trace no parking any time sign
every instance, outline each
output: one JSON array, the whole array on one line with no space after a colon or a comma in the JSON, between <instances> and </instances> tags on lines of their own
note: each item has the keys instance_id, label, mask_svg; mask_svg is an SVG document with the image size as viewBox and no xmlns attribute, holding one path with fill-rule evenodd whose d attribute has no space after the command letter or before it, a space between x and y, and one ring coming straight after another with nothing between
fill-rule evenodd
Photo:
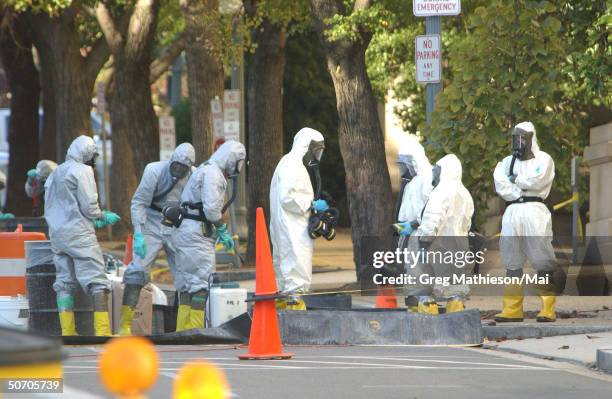
<instances>
[{"instance_id":1,"label":"no parking any time sign","mask_svg":"<svg viewBox=\"0 0 612 399\"><path fill-rule=\"evenodd\" d=\"M441 80L441 58L440 35L421 35L416 37L415 42L415 54L416 76L416 83L439 83Z\"/></svg>"}]
</instances>

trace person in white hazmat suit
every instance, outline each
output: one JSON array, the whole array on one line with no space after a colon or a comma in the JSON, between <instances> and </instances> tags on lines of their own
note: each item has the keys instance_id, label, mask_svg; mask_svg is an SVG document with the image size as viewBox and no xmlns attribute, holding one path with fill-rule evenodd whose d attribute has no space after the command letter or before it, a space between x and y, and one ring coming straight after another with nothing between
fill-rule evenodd
<instances>
[{"instance_id":1,"label":"person in white hazmat suit","mask_svg":"<svg viewBox=\"0 0 612 399\"><path fill-rule=\"evenodd\" d=\"M103 211L99 208L97 189L93 170L98 153L94 140L90 137L82 135L76 138L71 144L67 152L66 159L47 180L45 186L45 218L48 224L51 244L56 270L56 279L53 287L57 295L57 303L63 336L77 335L74 316L74 294L78 283L87 294L93 296L94 312L94 328L96 336L111 336L108 309L108 295L110 288L110 282L106 276L102 253L94 229L114 224L121 219L118 215L109 211Z\"/></svg>"},{"instance_id":2,"label":"person in white hazmat suit","mask_svg":"<svg viewBox=\"0 0 612 399\"><path fill-rule=\"evenodd\" d=\"M403 190L400 206L397 216L397 226L400 237L398 245L402 248L408 244L409 236L417 229L421 222L421 217L425 206L433 189L432 182L432 166L429 161L421 144L415 137L406 135L408 136L402 137L398 150L398 163L402 180L407 182ZM410 287L406 287L405 294L405 300L408 311L417 312L419 292Z\"/></svg>"},{"instance_id":3,"label":"person in white hazmat suit","mask_svg":"<svg viewBox=\"0 0 612 399\"><path fill-rule=\"evenodd\" d=\"M44 186L49 176L54 172L57 167L55 162L48 160L41 160L37 163L36 168L30 169L27 173L27 179L24 188L27 196L32 199L33 209L33 214L37 215L39 210L40 209L44 209Z\"/></svg>"},{"instance_id":4,"label":"person in white hazmat suit","mask_svg":"<svg viewBox=\"0 0 612 399\"><path fill-rule=\"evenodd\" d=\"M162 225L162 211L165 206L174 206L179 205L181 195L191 173L195 160L195 151L191 143L181 143L174 151L170 160L153 162L146 166L140 183L132 199L131 206L131 216L134 227L133 250L133 257L124 274L123 279L125 286L121 311L120 335L131 335L131 326L135 309L142 287L150 281L150 269L157 257L159 251L163 248L167 258L169 267L173 276L175 288L179 295L184 295L182 278L178 275L176 268L175 250L172 242L173 228ZM184 327L185 320L182 313L177 320L177 328Z\"/></svg>"},{"instance_id":5,"label":"person in white hazmat suit","mask_svg":"<svg viewBox=\"0 0 612 399\"><path fill-rule=\"evenodd\" d=\"M6 187L7 183L7 179L5 174L1 171L0 172L0 192L2 192ZM7 219L11 219L15 217L13 214L9 213L4 213L0 210L0 220Z\"/></svg>"},{"instance_id":6,"label":"person in white hazmat suit","mask_svg":"<svg viewBox=\"0 0 612 399\"><path fill-rule=\"evenodd\" d=\"M553 274L558 268L552 244L552 224L551 213L543 202L549 195L555 175L555 167L552 158L539 148L535 128L531 122L523 122L516 125L511 132L513 154L506 157L498 163L494 171L494 179L496 191L506 202L506 209L503 216L500 243L501 258L509 277L522 277L524 264L528 260L539 276L547 278L550 283L538 285L538 291L541 299L542 307L537 317L538 322L555 322L555 304L556 300L553 279ZM504 288L503 311L495 316L495 320L499 322L523 321L523 285L509 284Z\"/></svg>"},{"instance_id":7,"label":"person in white hazmat suit","mask_svg":"<svg viewBox=\"0 0 612 399\"><path fill-rule=\"evenodd\" d=\"M474 210L473 200L469 192L462 184L462 167L459 159L453 154L449 154L437 161L432 171L432 190L423 211L420 224L410 237L409 249L420 253L417 263L406 263L406 274L417 276L417 284L408 288L412 295L418 296L417 312L421 313L438 314L437 300L447 300L446 311L450 313L464 310L465 306L464 302L469 293L469 286L465 284L451 284L447 286L440 284L430 284L419 281L418 276L425 275L452 279L453 275L469 274L472 266L466 262L457 262L458 256L451 263L435 254L450 252L456 254L469 250L468 235Z\"/></svg>"},{"instance_id":8,"label":"person in white hazmat suit","mask_svg":"<svg viewBox=\"0 0 612 399\"><path fill-rule=\"evenodd\" d=\"M182 275L185 295L181 295L179 307L179 311L185 320L183 329L204 328L205 308L209 292L209 278L215 270L215 242L220 242L229 251L234 250L235 244L223 219L223 213L227 205L226 201L227 177L235 181L245 163L246 153L244 145L237 141L228 140L215 151L209 160L201 164L191 176L181 196L181 201L193 204L201 203L201 210L207 221L184 219L175 233L173 240L176 251L177 272ZM198 211L190 210L194 215L198 215Z\"/></svg>"},{"instance_id":9,"label":"person in white hazmat suit","mask_svg":"<svg viewBox=\"0 0 612 399\"><path fill-rule=\"evenodd\" d=\"M314 200L314 191L307 167L320 163L324 147L324 136L319 132L310 128L303 128L295 135L291 151L282 158L276 168L271 181L270 194L270 236L273 249L273 263L279 292L287 294L290 298L278 300L277 305L280 309L306 310L305 302L298 296L309 291L312 278L313 239L308 235L308 224L311 210L326 211L330 205L323 199Z\"/></svg>"}]
</instances>

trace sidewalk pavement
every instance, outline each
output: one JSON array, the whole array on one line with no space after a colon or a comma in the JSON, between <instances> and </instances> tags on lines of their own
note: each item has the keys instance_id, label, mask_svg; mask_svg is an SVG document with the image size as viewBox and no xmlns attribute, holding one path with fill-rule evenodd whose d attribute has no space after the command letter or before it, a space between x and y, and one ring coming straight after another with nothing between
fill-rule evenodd
<instances>
[{"instance_id":1,"label":"sidewalk pavement","mask_svg":"<svg viewBox=\"0 0 612 399\"><path fill-rule=\"evenodd\" d=\"M612 347L612 332L602 332L600 333L557 336L553 337L506 341L500 342L490 342L484 345L485 348L514 353L517 353L544 359L567 362L595 369L596 365L597 348Z\"/></svg>"}]
</instances>

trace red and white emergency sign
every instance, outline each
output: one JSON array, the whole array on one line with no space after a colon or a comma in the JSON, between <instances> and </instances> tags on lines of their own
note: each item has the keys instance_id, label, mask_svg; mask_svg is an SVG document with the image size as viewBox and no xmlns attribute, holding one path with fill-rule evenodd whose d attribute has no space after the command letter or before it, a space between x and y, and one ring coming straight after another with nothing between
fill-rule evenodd
<instances>
[{"instance_id":1,"label":"red and white emergency sign","mask_svg":"<svg viewBox=\"0 0 612 399\"><path fill-rule=\"evenodd\" d=\"M440 35L421 35L416 37L415 42L415 54L416 76L416 83L439 83L441 80L441 52Z\"/></svg>"},{"instance_id":2,"label":"red and white emergency sign","mask_svg":"<svg viewBox=\"0 0 612 399\"><path fill-rule=\"evenodd\" d=\"M461 12L461 0L413 0L413 12L415 16L422 17L432 16L453 15L459 15Z\"/></svg>"}]
</instances>

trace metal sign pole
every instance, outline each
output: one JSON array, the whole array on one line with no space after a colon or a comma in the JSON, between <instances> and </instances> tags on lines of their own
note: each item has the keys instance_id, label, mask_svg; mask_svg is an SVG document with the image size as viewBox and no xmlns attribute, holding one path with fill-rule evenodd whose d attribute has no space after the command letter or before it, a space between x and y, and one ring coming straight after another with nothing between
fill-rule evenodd
<instances>
[{"instance_id":1,"label":"metal sign pole","mask_svg":"<svg viewBox=\"0 0 612 399\"><path fill-rule=\"evenodd\" d=\"M435 99L437 95L442 89L442 82L438 83L428 83L426 86L426 115L427 123L431 125L432 118L432 114L435 108ZM440 16L426 16L426 35L435 34L441 34L441 21Z\"/></svg>"},{"instance_id":2,"label":"metal sign pole","mask_svg":"<svg viewBox=\"0 0 612 399\"><path fill-rule=\"evenodd\" d=\"M572 195L574 199L572 206L572 261L575 266L578 262L578 220L579 212L578 189L578 171L579 157L573 157L571 163L571 179Z\"/></svg>"}]
</instances>

